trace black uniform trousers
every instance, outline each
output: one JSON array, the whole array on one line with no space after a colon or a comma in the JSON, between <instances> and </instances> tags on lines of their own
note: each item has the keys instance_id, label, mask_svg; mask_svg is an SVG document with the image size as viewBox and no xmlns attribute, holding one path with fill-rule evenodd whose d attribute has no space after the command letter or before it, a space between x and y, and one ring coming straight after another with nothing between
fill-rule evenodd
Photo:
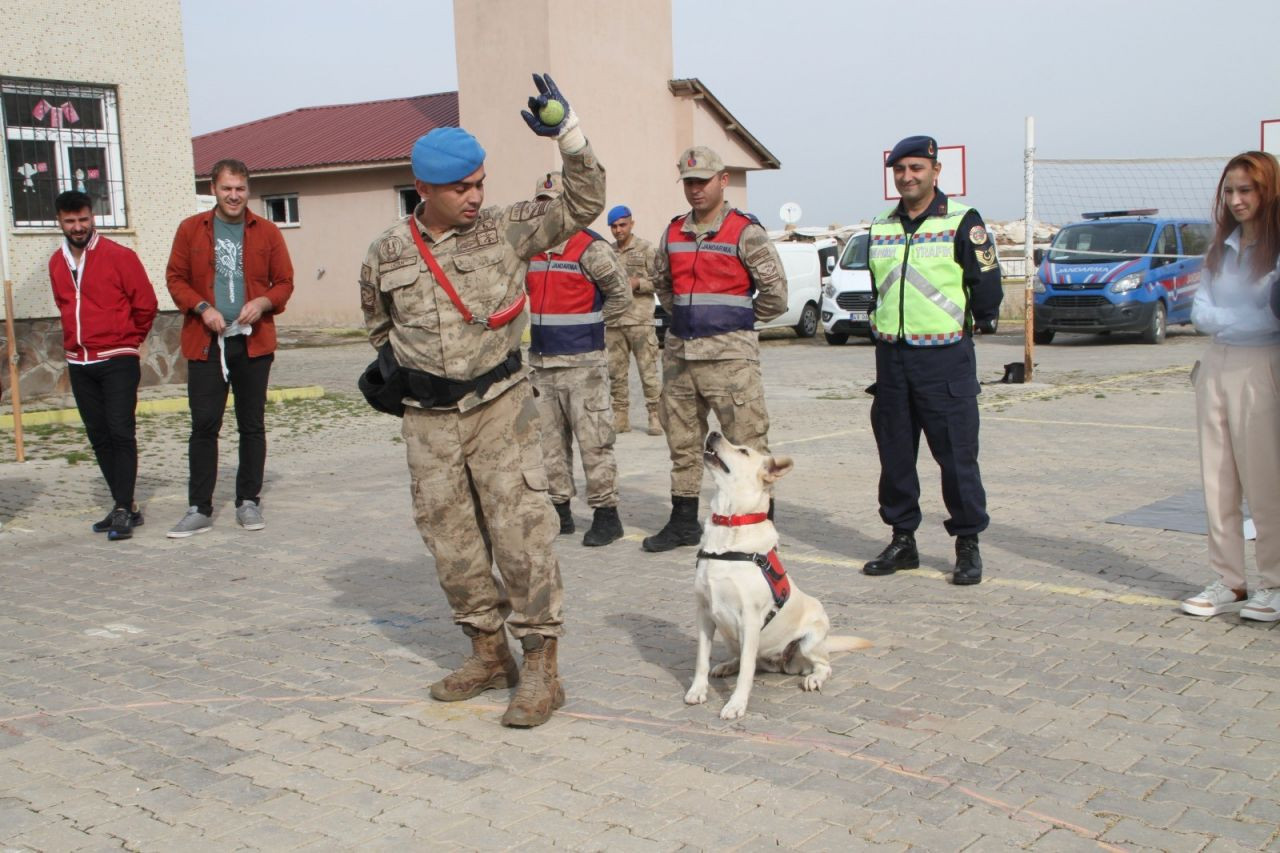
<instances>
[{"instance_id":1,"label":"black uniform trousers","mask_svg":"<svg viewBox=\"0 0 1280 853\"><path fill-rule=\"evenodd\" d=\"M922 520L917 463L921 432L941 470L942 495L950 516L944 525L951 536L978 534L990 523L978 463L979 439L978 384L973 341L967 336L957 344L935 347L876 341L876 380L870 418L880 457L879 503L881 519L896 530L915 531Z\"/></svg>"},{"instance_id":2,"label":"black uniform trousers","mask_svg":"<svg viewBox=\"0 0 1280 853\"><path fill-rule=\"evenodd\" d=\"M138 462L135 412L140 378L140 364L138 356L122 356L86 365L68 364L70 384L80 415L100 469L110 490L115 507L132 509Z\"/></svg>"}]
</instances>

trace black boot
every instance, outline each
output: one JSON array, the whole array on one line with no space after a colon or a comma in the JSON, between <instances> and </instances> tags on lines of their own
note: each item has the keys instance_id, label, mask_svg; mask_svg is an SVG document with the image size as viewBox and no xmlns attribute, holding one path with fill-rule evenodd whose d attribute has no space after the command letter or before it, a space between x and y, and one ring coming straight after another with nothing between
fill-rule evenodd
<instances>
[{"instance_id":1,"label":"black boot","mask_svg":"<svg viewBox=\"0 0 1280 853\"><path fill-rule=\"evenodd\" d=\"M980 583L982 579L982 565L977 535L963 535L957 537L955 544L956 560L952 583L956 585L972 585Z\"/></svg>"},{"instance_id":2,"label":"black boot","mask_svg":"<svg viewBox=\"0 0 1280 853\"><path fill-rule=\"evenodd\" d=\"M701 538L701 528L697 521L698 505L698 498L672 495L672 511L669 521L658 533L643 540L642 549L649 552L662 552L682 546L697 545Z\"/></svg>"},{"instance_id":3,"label":"black boot","mask_svg":"<svg viewBox=\"0 0 1280 853\"><path fill-rule=\"evenodd\" d=\"M865 564L863 570L864 574L875 576L891 574L899 570L919 568L919 558L913 532L895 530L890 544L873 560Z\"/></svg>"},{"instance_id":4,"label":"black boot","mask_svg":"<svg viewBox=\"0 0 1280 853\"><path fill-rule=\"evenodd\" d=\"M617 511L617 506L611 507L595 507L592 525L583 537L583 546L603 546L615 541L623 536L623 529Z\"/></svg>"},{"instance_id":5,"label":"black boot","mask_svg":"<svg viewBox=\"0 0 1280 853\"><path fill-rule=\"evenodd\" d=\"M567 501L563 503L552 503L559 517L560 523L559 534L571 534L575 532L575 527L571 512L570 505Z\"/></svg>"}]
</instances>

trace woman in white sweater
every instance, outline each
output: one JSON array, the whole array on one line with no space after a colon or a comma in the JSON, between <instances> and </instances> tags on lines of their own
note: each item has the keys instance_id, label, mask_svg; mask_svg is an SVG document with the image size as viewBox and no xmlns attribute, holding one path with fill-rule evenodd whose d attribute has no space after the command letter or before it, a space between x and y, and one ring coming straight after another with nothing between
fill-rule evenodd
<instances>
[{"instance_id":1,"label":"woman in white sweater","mask_svg":"<svg viewBox=\"0 0 1280 853\"><path fill-rule=\"evenodd\" d=\"M1205 617L1236 611L1244 618L1270 622L1280 620L1280 321L1269 306L1278 276L1277 262L1280 251L1280 168L1272 155L1252 150L1232 158L1223 171L1214 206L1215 231L1191 315L1196 330L1214 336L1194 373L1201 466L1208 522L1209 561L1219 577L1204 590L1181 603L1183 612ZM1250 595L1246 585L1242 498L1247 500L1256 530L1256 559L1259 578Z\"/></svg>"}]
</instances>

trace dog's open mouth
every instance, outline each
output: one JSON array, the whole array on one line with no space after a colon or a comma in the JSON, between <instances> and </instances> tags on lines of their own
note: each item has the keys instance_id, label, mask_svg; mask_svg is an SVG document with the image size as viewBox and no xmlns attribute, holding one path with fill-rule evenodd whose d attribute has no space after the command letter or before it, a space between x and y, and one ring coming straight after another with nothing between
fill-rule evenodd
<instances>
[{"instance_id":1,"label":"dog's open mouth","mask_svg":"<svg viewBox=\"0 0 1280 853\"><path fill-rule=\"evenodd\" d=\"M703 454L704 464L708 465L715 464L726 474L730 473L730 469L727 465L715 451L709 447L705 449Z\"/></svg>"}]
</instances>

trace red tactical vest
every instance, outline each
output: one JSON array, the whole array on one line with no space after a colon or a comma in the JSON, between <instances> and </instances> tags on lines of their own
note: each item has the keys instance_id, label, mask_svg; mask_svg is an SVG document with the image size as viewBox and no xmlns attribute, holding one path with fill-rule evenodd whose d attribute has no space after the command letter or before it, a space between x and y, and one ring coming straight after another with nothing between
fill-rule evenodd
<instances>
[{"instance_id":1,"label":"red tactical vest","mask_svg":"<svg viewBox=\"0 0 1280 853\"><path fill-rule=\"evenodd\" d=\"M700 242L681 228L685 216L673 218L667 230L666 245L670 267L673 292L672 333L686 340L754 328L753 287L749 274L738 253L738 242L743 229L756 220L736 210L731 210L717 232L708 235Z\"/></svg>"},{"instance_id":2,"label":"red tactical vest","mask_svg":"<svg viewBox=\"0 0 1280 853\"><path fill-rule=\"evenodd\" d=\"M568 240L562 254L547 252L536 255L531 259L526 276L526 285L529 295L531 330L530 352L543 355L566 355L604 349L603 293L583 272L580 261L585 250L601 236L588 229L582 229Z\"/></svg>"}]
</instances>

